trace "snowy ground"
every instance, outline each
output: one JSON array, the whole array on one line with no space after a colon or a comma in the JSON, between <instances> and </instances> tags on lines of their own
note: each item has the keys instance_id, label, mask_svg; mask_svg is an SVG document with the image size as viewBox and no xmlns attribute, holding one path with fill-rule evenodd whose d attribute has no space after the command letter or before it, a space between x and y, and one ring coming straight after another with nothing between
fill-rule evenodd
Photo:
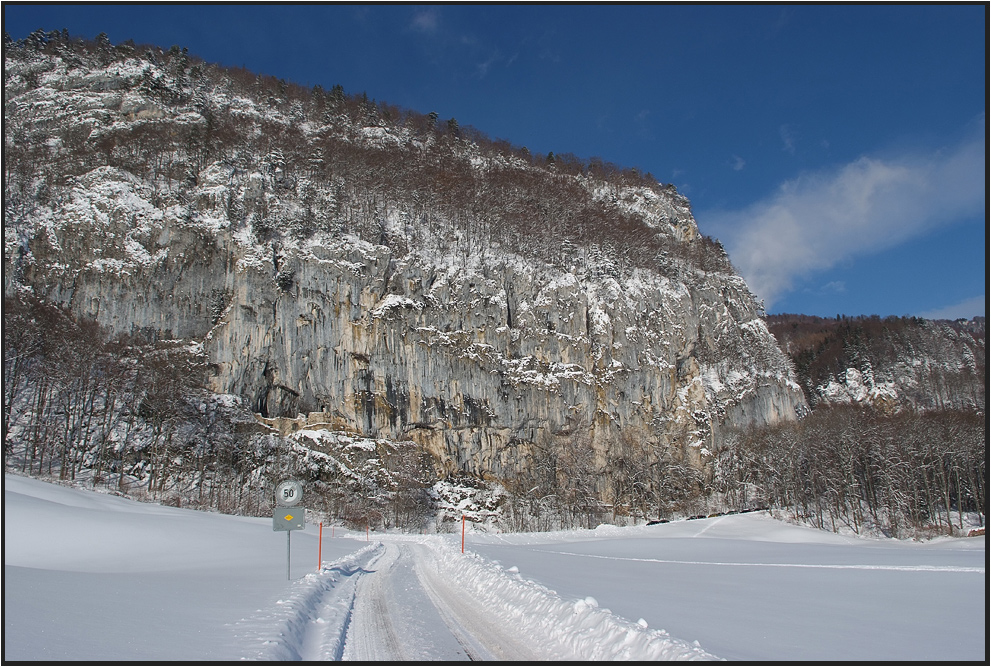
<instances>
[{"instance_id":1,"label":"snowy ground","mask_svg":"<svg viewBox=\"0 0 991 667\"><path fill-rule=\"evenodd\" d=\"M948 539L924 544L848 537L783 523L763 515L747 514L632 528L601 527L594 531L548 534L471 536L469 548L559 592L595 597L599 604L626 618L642 617L653 627L663 627L674 636L699 642L706 650L728 660L827 661L930 661L987 659L987 594L985 538Z\"/></svg>"},{"instance_id":2,"label":"snowy ground","mask_svg":"<svg viewBox=\"0 0 991 667\"><path fill-rule=\"evenodd\" d=\"M984 537L918 544L844 537L784 524L763 516L741 515L636 528L521 535L471 535L463 557L458 536L347 535L325 528L322 569L317 573L316 526L292 534L292 581L286 581L286 534L271 531L271 520L233 517L151 505L4 475L4 659L9 660L465 660L692 659L771 660L986 660L986 550Z\"/></svg>"},{"instance_id":3,"label":"snowy ground","mask_svg":"<svg viewBox=\"0 0 991 667\"><path fill-rule=\"evenodd\" d=\"M22 477L4 475L4 658L11 660L205 660L238 657L255 638L243 633L236 623L257 613L281 608L278 601L292 590L286 578L286 534L272 531L272 520L226 516L134 502L121 498L61 487ZM292 534L293 578L317 570L316 533L309 525L305 531ZM350 539L324 540L324 561L342 557L365 545Z\"/></svg>"}]
</instances>

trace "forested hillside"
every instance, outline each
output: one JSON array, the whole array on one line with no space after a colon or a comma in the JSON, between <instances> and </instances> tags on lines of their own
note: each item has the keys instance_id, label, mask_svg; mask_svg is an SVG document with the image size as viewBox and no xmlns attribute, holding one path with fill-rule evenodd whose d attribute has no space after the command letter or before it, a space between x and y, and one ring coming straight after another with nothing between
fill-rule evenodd
<instances>
[{"instance_id":1,"label":"forested hillside","mask_svg":"<svg viewBox=\"0 0 991 667\"><path fill-rule=\"evenodd\" d=\"M976 512L983 526L987 500L986 424L987 372L985 319L938 321L904 317L820 317L786 314L767 316L768 326L794 362L798 379L814 411L797 424L746 429L727 442L720 459L721 477L744 482L730 485L732 492L749 494L744 501L786 508L818 526L831 529L880 530L896 536L964 532L963 512Z\"/></svg>"},{"instance_id":2,"label":"forested hillside","mask_svg":"<svg viewBox=\"0 0 991 667\"><path fill-rule=\"evenodd\" d=\"M768 315L768 327L794 362L798 379L811 406L820 404L869 403L894 409L904 407L921 411L948 409L983 410L986 404L987 361L985 317L952 321L902 317L838 317L834 319L792 314Z\"/></svg>"}]
</instances>

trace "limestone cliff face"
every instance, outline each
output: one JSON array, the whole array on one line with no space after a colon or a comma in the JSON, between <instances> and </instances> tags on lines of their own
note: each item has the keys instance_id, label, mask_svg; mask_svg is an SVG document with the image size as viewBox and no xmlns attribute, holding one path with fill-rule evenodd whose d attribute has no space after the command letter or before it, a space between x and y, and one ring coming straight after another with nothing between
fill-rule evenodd
<instances>
[{"instance_id":1,"label":"limestone cliff face","mask_svg":"<svg viewBox=\"0 0 991 667\"><path fill-rule=\"evenodd\" d=\"M491 248L464 262L416 251L397 257L390 248L353 238L316 238L280 251L278 257L223 225L199 224L147 203L132 176L102 167L80 178L71 198L30 240L31 256L22 272L26 285L116 330L154 330L161 336L202 340L214 368L213 390L245 396L256 411L268 417L321 411L333 426L375 437L413 440L424 445L444 467L500 476L531 454L532 445L544 445L591 426L604 458L610 440L627 428L680 449L700 463L715 431L723 424L764 423L793 418L805 403L741 278L727 274L697 275L690 285L639 268L621 276L599 275L578 256L572 272ZM280 286L275 276L292 275Z\"/></svg>"},{"instance_id":2,"label":"limestone cliff face","mask_svg":"<svg viewBox=\"0 0 991 667\"><path fill-rule=\"evenodd\" d=\"M231 147L222 159L196 160L176 148L182 177L175 181L140 160L117 159L120 143L102 161L98 150L68 149L60 138L73 129L48 110L85 102L87 138L134 136L139 128L196 128L207 122L204 107L240 106L239 126L248 135L264 113L312 138L336 132L367 153L392 142L410 170L421 169L434 139L419 139L403 128L359 127L341 115L322 124L263 109L263 102L222 92L232 84L219 75L206 101L161 103L142 82L190 86L153 63L138 60L77 67L57 56L38 56L26 63L8 63L5 132L47 145L67 172L44 198L23 183L15 207L5 211L4 293L27 288L121 332L134 330L202 342L212 366L212 390L242 395L263 417L289 417L314 412L334 427L370 437L417 441L432 453L439 469L499 477L527 464L540 450L587 431L601 463L622 433L634 433L703 466L721 427L792 419L806 407L802 392L744 281L725 262L706 265L706 253L720 253L700 237L686 200L668 187L611 184L581 175L546 174L535 166L480 155L478 146L462 141L447 149L474 185L461 214L446 203L453 196L377 185L374 197L341 176L307 176L286 157L249 155L250 144ZM648 235L655 257L631 260L619 236L579 243L563 232L533 227L543 250L531 250L527 234L496 233L493 209L508 220L506 200L538 200L540 177L583 195L584 214L623 220L630 234ZM544 220L582 221L563 203L533 208ZM484 188L497 167L517 180L494 195Z\"/></svg>"}]
</instances>

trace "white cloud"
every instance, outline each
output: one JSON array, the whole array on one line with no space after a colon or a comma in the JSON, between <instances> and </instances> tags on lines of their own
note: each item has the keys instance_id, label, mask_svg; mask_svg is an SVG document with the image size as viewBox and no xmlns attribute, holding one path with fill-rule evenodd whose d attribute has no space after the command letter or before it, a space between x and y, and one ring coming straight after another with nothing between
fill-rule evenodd
<instances>
[{"instance_id":1,"label":"white cloud","mask_svg":"<svg viewBox=\"0 0 991 667\"><path fill-rule=\"evenodd\" d=\"M476 78L485 78L493 64L502 59L498 52L495 52L482 62L477 63L475 69L475 74Z\"/></svg>"},{"instance_id":2,"label":"white cloud","mask_svg":"<svg viewBox=\"0 0 991 667\"><path fill-rule=\"evenodd\" d=\"M956 304L946 306L919 314L920 317L931 319L949 319L951 320L961 318L971 319L975 316L986 316L986 295L982 295L968 299Z\"/></svg>"},{"instance_id":3,"label":"white cloud","mask_svg":"<svg viewBox=\"0 0 991 667\"><path fill-rule=\"evenodd\" d=\"M735 171L739 171L743 170L746 164L744 159L737 155L733 155L730 163L731 169Z\"/></svg>"},{"instance_id":4,"label":"white cloud","mask_svg":"<svg viewBox=\"0 0 991 667\"><path fill-rule=\"evenodd\" d=\"M426 9L415 13L409 27L417 31L427 33L435 33L438 27L439 18L438 12L434 9Z\"/></svg>"},{"instance_id":5,"label":"white cloud","mask_svg":"<svg viewBox=\"0 0 991 667\"><path fill-rule=\"evenodd\" d=\"M905 155L883 158L863 157L841 167L802 175L781 185L776 192L742 210L713 212L699 215L700 221L725 243L731 259L752 288L770 306L780 295L792 289L795 279L822 271L847 258L874 253L969 216L980 215L985 208L986 168L985 140L982 121L979 136L973 136L956 147L924 155Z\"/></svg>"}]
</instances>

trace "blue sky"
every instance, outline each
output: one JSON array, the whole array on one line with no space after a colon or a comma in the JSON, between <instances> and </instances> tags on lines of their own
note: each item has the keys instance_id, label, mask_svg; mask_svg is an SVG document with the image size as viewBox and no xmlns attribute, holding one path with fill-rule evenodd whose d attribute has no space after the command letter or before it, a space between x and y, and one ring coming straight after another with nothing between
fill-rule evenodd
<instances>
[{"instance_id":1,"label":"blue sky","mask_svg":"<svg viewBox=\"0 0 991 667\"><path fill-rule=\"evenodd\" d=\"M573 153L651 172L689 197L701 230L722 240L735 264L772 313L915 315L956 318L985 314L987 189L986 5L651 5L94 5L4 5L4 29L16 40L36 29L68 29L72 36L94 37L104 31L115 44L128 39L166 47L177 44L207 61L239 66L307 85L334 85L424 113L432 111L536 152Z\"/></svg>"}]
</instances>

